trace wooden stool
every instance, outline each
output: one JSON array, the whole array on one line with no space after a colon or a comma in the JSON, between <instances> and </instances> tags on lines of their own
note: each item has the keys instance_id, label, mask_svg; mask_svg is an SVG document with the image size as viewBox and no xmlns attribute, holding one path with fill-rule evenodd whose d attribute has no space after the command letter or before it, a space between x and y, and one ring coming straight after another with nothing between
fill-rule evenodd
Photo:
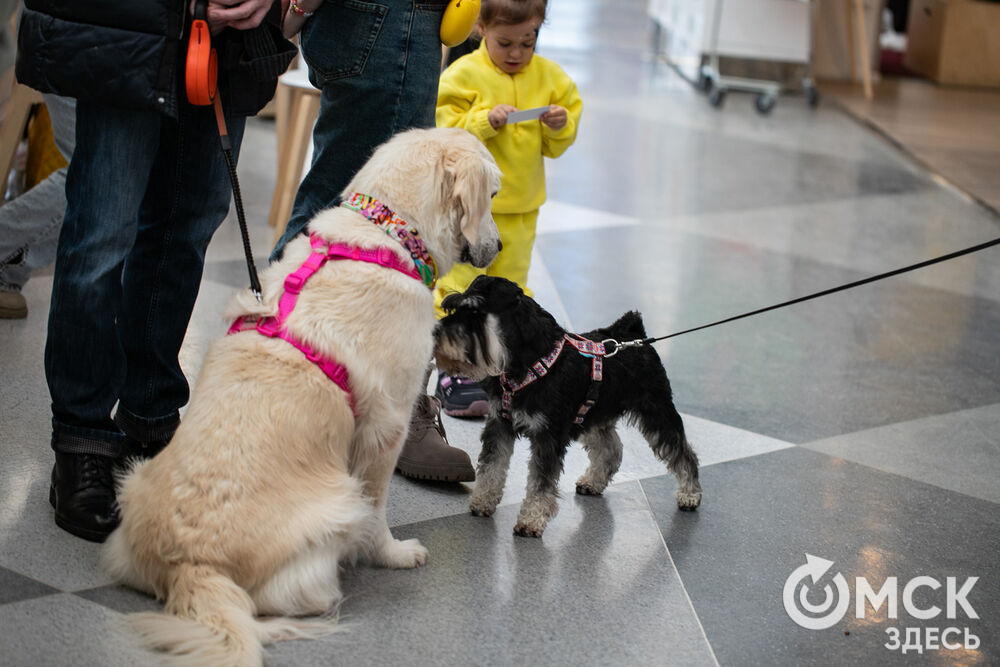
<instances>
[{"instance_id":1,"label":"wooden stool","mask_svg":"<svg viewBox=\"0 0 1000 667\"><path fill-rule=\"evenodd\" d=\"M309 82L306 68L288 70L279 78L275 98L275 114L277 137L277 177L267 224L275 228L274 237L275 243L284 232L293 206L294 200L302 175L305 160L311 141L313 126L318 115L321 92Z\"/></svg>"},{"instance_id":2,"label":"wooden stool","mask_svg":"<svg viewBox=\"0 0 1000 667\"><path fill-rule=\"evenodd\" d=\"M3 177L2 184L5 189L12 168L17 148L24 133L29 117L32 105L42 102L42 97L36 90L15 82L10 98L5 108L2 124L0 128L0 173ZM0 191L0 207L4 202L3 193Z\"/></svg>"}]
</instances>

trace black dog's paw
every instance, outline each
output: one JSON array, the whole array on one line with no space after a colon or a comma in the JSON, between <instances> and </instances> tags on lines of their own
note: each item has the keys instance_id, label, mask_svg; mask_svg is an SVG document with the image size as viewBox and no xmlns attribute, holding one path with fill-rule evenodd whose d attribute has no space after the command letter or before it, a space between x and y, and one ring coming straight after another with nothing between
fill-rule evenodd
<instances>
[{"instance_id":1,"label":"black dog's paw","mask_svg":"<svg viewBox=\"0 0 1000 667\"><path fill-rule=\"evenodd\" d=\"M524 537L532 537L539 538L542 536L543 530L525 523L518 522L514 527L513 531L514 535Z\"/></svg>"},{"instance_id":2,"label":"black dog's paw","mask_svg":"<svg viewBox=\"0 0 1000 667\"><path fill-rule=\"evenodd\" d=\"M701 502L702 495L701 492L685 492L678 490L675 495L677 503L678 509L682 511L693 511L697 509Z\"/></svg>"}]
</instances>

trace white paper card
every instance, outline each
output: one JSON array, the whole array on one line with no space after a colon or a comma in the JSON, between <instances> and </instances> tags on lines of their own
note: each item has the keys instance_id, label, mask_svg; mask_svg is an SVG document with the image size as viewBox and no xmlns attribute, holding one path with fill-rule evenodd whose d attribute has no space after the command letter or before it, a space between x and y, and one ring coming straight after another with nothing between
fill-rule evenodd
<instances>
[{"instance_id":1,"label":"white paper card","mask_svg":"<svg viewBox=\"0 0 1000 667\"><path fill-rule=\"evenodd\" d=\"M536 108L524 110L520 110L509 114L507 118L507 124L509 124L538 119L542 115L549 111L548 105Z\"/></svg>"}]
</instances>

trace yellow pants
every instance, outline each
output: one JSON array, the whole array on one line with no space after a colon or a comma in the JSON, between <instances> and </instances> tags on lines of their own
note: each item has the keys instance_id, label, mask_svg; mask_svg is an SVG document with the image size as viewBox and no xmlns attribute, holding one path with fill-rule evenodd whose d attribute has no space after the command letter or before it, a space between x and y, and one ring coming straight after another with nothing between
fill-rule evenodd
<instances>
[{"instance_id":1,"label":"yellow pants","mask_svg":"<svg viewBox=\"0 0 1000 667\"><path fill-rule=\"evenodd\" d=\"M488 267L480 269L466 263L455 264L448 274L438 280L435 292L435 302L436 314L439 319L445 315L440 306L441 301L450 293L463 292L477 276L484 274L506 278L516 283L531 297L532 293L527 286L527 280L533 246L535 238L538 209L526 213L512 214L493 214L503 248Z\"/></svg>"}]
</instances>

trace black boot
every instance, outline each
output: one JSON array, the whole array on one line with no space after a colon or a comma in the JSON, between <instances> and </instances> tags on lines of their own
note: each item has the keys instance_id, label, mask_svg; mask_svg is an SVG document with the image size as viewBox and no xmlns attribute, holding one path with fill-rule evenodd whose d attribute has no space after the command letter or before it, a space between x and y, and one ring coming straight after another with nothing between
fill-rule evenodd
<instances>
[{"instance_id":1,"label":"black boot","mask_svg":"<svg viewBox=\"0 0 1000 667\"><path fill-rule=\"evenodd\" d=\"M119 525L119 516L116 502L113 472L114 458L89 454L70 454L55 451L55 463L52 472L49 500L55 510L55 524L74 535L93 542L102 542Z\"/></svg>"}]
</instances>

